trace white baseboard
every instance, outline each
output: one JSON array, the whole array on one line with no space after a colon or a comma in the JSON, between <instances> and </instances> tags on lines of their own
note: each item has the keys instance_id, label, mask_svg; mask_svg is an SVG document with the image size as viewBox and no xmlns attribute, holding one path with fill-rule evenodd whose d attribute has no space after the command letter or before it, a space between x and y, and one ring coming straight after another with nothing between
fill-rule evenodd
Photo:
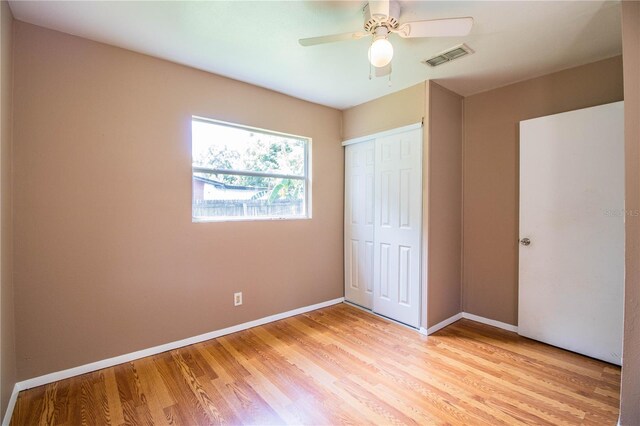
<instances>
[{"instance_id":1,"label":"white baseboard","mask_svg":"<svg viewBox=\"0 0 640 426\"><path fill-rule=\"evenodd\" d=\"M343 302L345 298L339 298L292 310L211 332L138 351L91 363L57 372L44 375L16 383L13 393L2 424L4 426L9 423L18 393L24 390L98 370L175 349L248 329L269 323Z\"/></svg>"},{"instance_id":2,"label":"white baseboard","mask_svg":"<svg viewBox=\"0 0 640 426\"><path fill-rule=\"evenodd\" d=\"M426 333L422 333L428 335L432 334L445 327L463 318L463 313L458 313L443 321L433 326L426 329Z\"/></svg>"},{"instance_id":3,"label":"white baseboard","mask_svg":"<svg viewBox=\"0 0 640 426\"><path fill-rule=\"evenodd\" d=\"M518 328L517 326L498 321L490 319L469 313L463 312L462 314L462 318L469 319L481 323L503 329L509 331L513 332L517 332Z\"/></svg>"},{"instance_id":4,"label":"white baseboard","mask_svg":"<svg viewBox=\"0 0 640 426\"><path fill-rule=\"evenodd\" d=\"M518 332L518 327L513 325L464 312L461 312L427 329L423 327L419 328L421 333L426 335L430 335L457 321L462 318L503 329L509 331L514 332Z\"/></svg>"},{"instance_id":5,"label":"white baseboard","mask_svg":"<svg viewBox=\"0 0 640 426\"><path fill-rule=\"evenodd\" d=\"M484 324L503 329L508 331L517 332L518 327L513 325L472 314L464 312L461 312L450 317L431 327L427 328L421 326L417 331L424 335L430 335L446 327L463 318L475 321ZM344 303L367 312L402 325L411 329L415 329L406 325L392 320L386 317L376 314L369 309L360 306L345 300Z\"/></svg>"},{"instance_id":6,"label":"white baseboard","mask_svg":"<svg viewBox=\"0 0 640 426\"><path fill-rule=\"evenodd\" d=\"M17 399L19 392L22 390L17 382L14 387L6 409L5 415L2 422L2 426L9 426L11 418Z\"/></svg>"}]
</instances>

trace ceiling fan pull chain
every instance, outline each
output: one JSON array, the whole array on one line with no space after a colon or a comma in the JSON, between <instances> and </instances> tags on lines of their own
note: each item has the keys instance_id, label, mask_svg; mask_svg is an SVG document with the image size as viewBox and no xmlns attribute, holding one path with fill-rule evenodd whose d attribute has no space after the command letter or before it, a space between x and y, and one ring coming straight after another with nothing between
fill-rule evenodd
<instances>
[{"instance_id":1,"label":"ceiling fan pull chain","mask_svg":"<svg viewBox=\"0 0 640 426\"><path fill-rule=\"evenodd\" d=\"M393 69L394 68L391 68L388 75L388 87L391 87L392 85L391 76Z\"/></svg>"},{"instance_id":2,"label":"ceiling fan pull chain","mask_svg":"<svg viewBox=\"0 0 640 426\"><path fill-rule=\"evenodd\" d=\"M369 80L373 79L372 78L372 66L370 62L369 63Z\"/></svg>"}]
</instances>

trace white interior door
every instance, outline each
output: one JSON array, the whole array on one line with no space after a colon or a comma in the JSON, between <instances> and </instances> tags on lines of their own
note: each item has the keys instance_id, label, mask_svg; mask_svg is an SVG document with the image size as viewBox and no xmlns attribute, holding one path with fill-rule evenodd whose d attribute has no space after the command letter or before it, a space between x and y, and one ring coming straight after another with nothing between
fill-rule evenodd
<instances>
[{"instance_id":1,"label":"white interior door","mask_svg":"<svg viewBox=\"0 0 640 426\"><path fill-rule=\"evenodd\" d=\"M422 196L422 129L417 129L379 138L375 142L375 177L374 274L374 288L373 311L411 326L419 327L421 301L420 300Z\"/></svg>"},{"instance_id":2,"label":"white interior door","mask_svg":"<svg viewBox=\"0 0 640 426\"><path fill-rule=\"evenodd\" d=\"M520 122L520 239L530 239L530 245L519 245L519 334L557 346L616 364L621 364L623 314L624 246L624 179L623 102L610 104Z\"/></svg>"},{"instance_id":3,"label":"white interior door","mask_svg":"<svg viewBox=\"0 0 640 426\"><path fill-rule=\"evenodd\" d=\"M373 294L374 200L374 176L375 144L374 139L345 147L345 245L344 249L345 257L345 299L358 305L371 309L372 305Z\"/></svg>"}]
</instances>

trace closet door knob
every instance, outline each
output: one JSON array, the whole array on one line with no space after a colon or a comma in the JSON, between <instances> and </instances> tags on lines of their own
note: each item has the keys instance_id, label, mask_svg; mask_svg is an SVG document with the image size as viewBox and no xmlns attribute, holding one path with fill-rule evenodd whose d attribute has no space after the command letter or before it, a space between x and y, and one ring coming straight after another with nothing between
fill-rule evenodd
<instances>
[{"instance_id":1,"label":"closet door knob","mask_svg":"<svg viewBox=\"0 0 640 426\"><path fill-rule=\"evenodd\" d=\"M530 239L525 237L520 240L520 244L524 246L529 246L531 244L531 240Z\"/></svg>"}]
</instances>

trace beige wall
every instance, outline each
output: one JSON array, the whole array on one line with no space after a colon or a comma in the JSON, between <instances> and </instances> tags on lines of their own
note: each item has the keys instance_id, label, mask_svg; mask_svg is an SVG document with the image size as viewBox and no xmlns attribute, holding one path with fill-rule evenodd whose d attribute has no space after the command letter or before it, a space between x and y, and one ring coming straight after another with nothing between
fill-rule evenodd
<instances>
[{"instance_id":1,"label":"beige wall","mask_svg":"<svg viewBox=\"0 0 640 426\"><path fill-rule=\"evenodd\" d=\"M425 116L425 212L429 286L427 327L462 310L508 323L517 322L518 121L525 119L622 100L622 64L620 56L461 99L430 81L344 111L338 111L139 54L16 22L14 155L15 263L18 375L21 380L210 331L301 306L339 297L343 291L342 215L343 189L341 134L346 139L418 122ZM313 137L313 220L192 224L190 216L190 163L189 118L193 114ZM11 388L14 380L4 370L13 353L5 333L11 333L12 306L5 307L5 292L10 290L11 250L4 250L11 231L9 143L11 139L6 94L7 34L4 16L2 23L2 282L2 389ZM232 292L244 291L245 304L239 308L232 307ZM464 260L461 266L461 210L464 217ZM460 142L464 114L464 143Z\"/></svg>"},{"instance_id":2,"label":"beige wall","mask_svg":"<svg viewBox=\"0 0 640 426\"><path fill-rule=\"evenodd\" d=\"M433 82L427 82L427 119L425 123L429 153L428 175L427 179L428 189L428 199L426 212L428 212L427 277L427 327L431 327L448 318L461 312L461 269L462 159L463 98Z\"/></svg>"},{"instance_id":3,"label":"beige wall","mask_svg":"<svg viewBox=\"0 0 640 426\"><path fill-rule=\"evenodd\" d=\"M420 122L425 116L425 82L348 109L343 111L343 118L342 135L344 140L364 136Z\"/></svg>"},{"instance_id":4,"label":"beige wall","mask_svg":"<svg viewBox=\"0 0 640 426\"><path fill-rule=\"evenodd\" d=\"M15 269L18 376L21 380L138 350L343 296L343 151L341 145L341 112L267 90L135 53L16 21L14 34L15 50L14 147ZM313 138L313 220L257 221L192 224L191 218L190 120L192 114ZM232 295L236 290L244 293L244 306L233 308Z\"/></svg>"},{"instance_id":5,"label":"beige wall","mask_svg":"<svg viewBox=\"0 0 640 426\"><path fill-rule=\"evenodd\" d=\"M471 96L464 99L463 236L463 311L511 324L517 324L518 270L518 179L519 158L518 131L519 121L542 116L623 100L622 61L620 56L574 68Z\"/></svg>"},{"instance_id":6,"label":"beige wall","mask_svg":"<svg viewBox=\"0 0 640 426\"><path fill-rule=\"evenodd\" d=\"M7 2L3 0L0 5L0 42L1 46L0 63L1 72L0 105L1 124L0 145L0 179L1 183L0 212L0 380L0 418L3 418L16 378L15 338L14 333L14 303L12 273L12 235L11 180L12 82L13 71L12 66L12 59L13 51L12 44L13 18Z\"/></svg>"},{"instance_id":7,"label":"beige wall","mask_svg":"<svg viewBox=\"0 0 640 426\"><path fill-rule=\"evenodd\" d=\"M626 241L625 246L625 317L620 424L625 426L640 425L640 218L636 215L627 215L625 222ZM625 202L627 211L636 212L640 210L640 2L624 1L622 7L623 46L624 66L625 130L625 173L626 177Z\"/></svg>"}]
</instances>

